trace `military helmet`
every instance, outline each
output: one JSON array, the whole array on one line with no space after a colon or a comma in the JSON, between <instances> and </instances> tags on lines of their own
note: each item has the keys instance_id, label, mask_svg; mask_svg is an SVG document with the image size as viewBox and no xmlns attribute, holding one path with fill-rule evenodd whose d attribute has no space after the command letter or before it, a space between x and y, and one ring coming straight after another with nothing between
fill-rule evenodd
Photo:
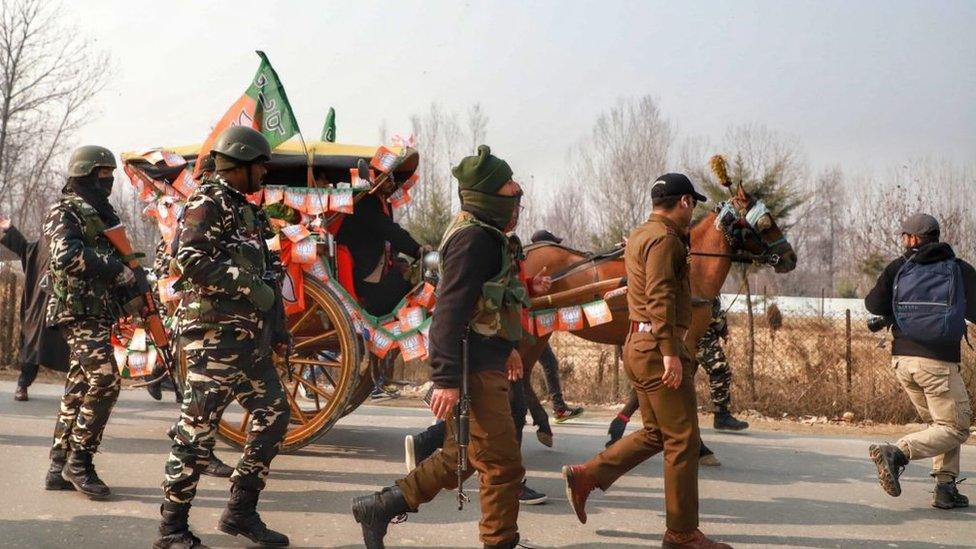
<instances>
[{"instance_id":1,"label":"military helmet","mask_svg":"<svg viewBox=\"0 0 976 549\"><path fill-rule=\"evenodd\" d=\"M212 148L212 152L222 155L240 163L250 163L260 161L267 161L271 159L271 147L266 138L259 132L247 126L233 126L223 131L216 140Z\"/></svg>"},{"instance_id":2,"label":"military helmet","mask_svg":"<svg viewBox=\"0 0 976 549\"><path fill-rule=\"evenodd\" d=\"M108 149L104 147L92 145L87 145L76 148L72 153L69 160L68 171L68 177L85 177L92 173L96 168L103 167L117 168L117 164L113 153Z\"/></svg>"}]
</instances>

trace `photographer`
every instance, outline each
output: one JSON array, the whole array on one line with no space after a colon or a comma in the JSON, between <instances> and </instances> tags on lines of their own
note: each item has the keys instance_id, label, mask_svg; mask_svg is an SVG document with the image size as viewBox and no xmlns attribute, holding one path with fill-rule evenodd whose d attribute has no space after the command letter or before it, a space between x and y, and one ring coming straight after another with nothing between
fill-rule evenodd
<instances>
[{"instance_id":1,"label":"photographer","mask_svg":"<svg viewBox=\"0 0 976 549\"><path fill-rule=\"evenodd\" d=\"M934 458L932 475L937 479L933 506L942 509L968 507L968 498L958 492L956 481L960 468L960 445L968 439L971 420L970 400L960 373L961 342L966 332L966 320L976 323L976 272L971 265L957 258L949 244L939 242L940 231L937 219L925 214L916 214L903 221L901 239L906 251L886 267L865 299L866 310L884 318L892 331L892 358L895 375L923 420L931 424L928 429L904 437L895 444L871 445L870 454L877 467L881 486L890 496L900 496L901 490L898 478L910 460Z\"/></svg>"}]
</instances>

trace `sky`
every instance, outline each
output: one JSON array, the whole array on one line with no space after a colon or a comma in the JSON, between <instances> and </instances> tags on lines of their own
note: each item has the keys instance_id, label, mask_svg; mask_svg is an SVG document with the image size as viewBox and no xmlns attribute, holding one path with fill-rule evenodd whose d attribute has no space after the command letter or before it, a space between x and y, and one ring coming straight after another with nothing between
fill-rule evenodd
<instances>
[{"instance_id":1,"label":"sky","mask_svg":"<svg viewBox=\"0 0 976 549\"><path fill-rule=\"evenodd\" d=\"M704 138L716 143L731 125L760 124L799 142L814 169L835 165L858 172L899 164L909 157L935 157L968 164L976 155L976 2L929 1L787 2L629 2L533 1L448 2L194 1L91 0L64 4L63 13L112 57L111 79L94 106L97 112L78 135L78 143L102 143L117 152L202 141L209 129L247 86L259 63L254 49L264 50L279 73L306 139L318 139L328 107L336 108L338 142L377 144L381 123L392 133L409 133L409 117L436 102L446 110L462 112L477 101L488 116L487 143L523 177L551 183L565 172L568 150L585 140L596 118L620 99L652 95L682 138Z\"/></svg>"}]
</instances>

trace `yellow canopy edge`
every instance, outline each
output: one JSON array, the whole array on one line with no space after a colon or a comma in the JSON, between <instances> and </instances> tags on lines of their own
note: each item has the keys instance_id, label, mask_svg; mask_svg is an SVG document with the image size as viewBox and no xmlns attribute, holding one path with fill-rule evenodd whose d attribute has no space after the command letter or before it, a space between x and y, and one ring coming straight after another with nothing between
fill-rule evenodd
<instances>
[{"instance_id":1,"label":"yellow canopy edge","mask_svg":"<svg viewBox=\"0 0 976 549\"><path fill-rule=\"evenodd\" d=\"M317 141L307 141L306 145L310 155L321 156L352 156L368 158L373 157L379 146L359 145ZM303 155L304 151L301 142L297 140L290 140L281 144L272 151L276 154L295 155ZM162 150L175 153L185 157L197 156L202 143L196 144L167 147L162 147ZM123 152L120 158L125 162L141 156L141 152ZM399 154L403 149L399 147L388 147L394 152Z\"/></svg>"}]
</instances>

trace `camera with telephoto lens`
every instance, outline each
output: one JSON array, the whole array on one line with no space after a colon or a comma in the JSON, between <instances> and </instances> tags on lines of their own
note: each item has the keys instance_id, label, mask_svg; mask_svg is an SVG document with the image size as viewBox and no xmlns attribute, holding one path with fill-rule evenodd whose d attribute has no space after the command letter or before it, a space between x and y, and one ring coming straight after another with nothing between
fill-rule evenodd
<instances>
[{"instance_id":1,"label":"camera with telephoto lens","mask_svg":"<svg viewBox=\"0 0 976 549\"><path fill-rule=\"evenodd\" d=\"M867 321L867 325L868 329L872 332L877 332L890 327L893 323L893 319L889 317L881 316L871 316Z\"/></svg>"}]
</instances>

